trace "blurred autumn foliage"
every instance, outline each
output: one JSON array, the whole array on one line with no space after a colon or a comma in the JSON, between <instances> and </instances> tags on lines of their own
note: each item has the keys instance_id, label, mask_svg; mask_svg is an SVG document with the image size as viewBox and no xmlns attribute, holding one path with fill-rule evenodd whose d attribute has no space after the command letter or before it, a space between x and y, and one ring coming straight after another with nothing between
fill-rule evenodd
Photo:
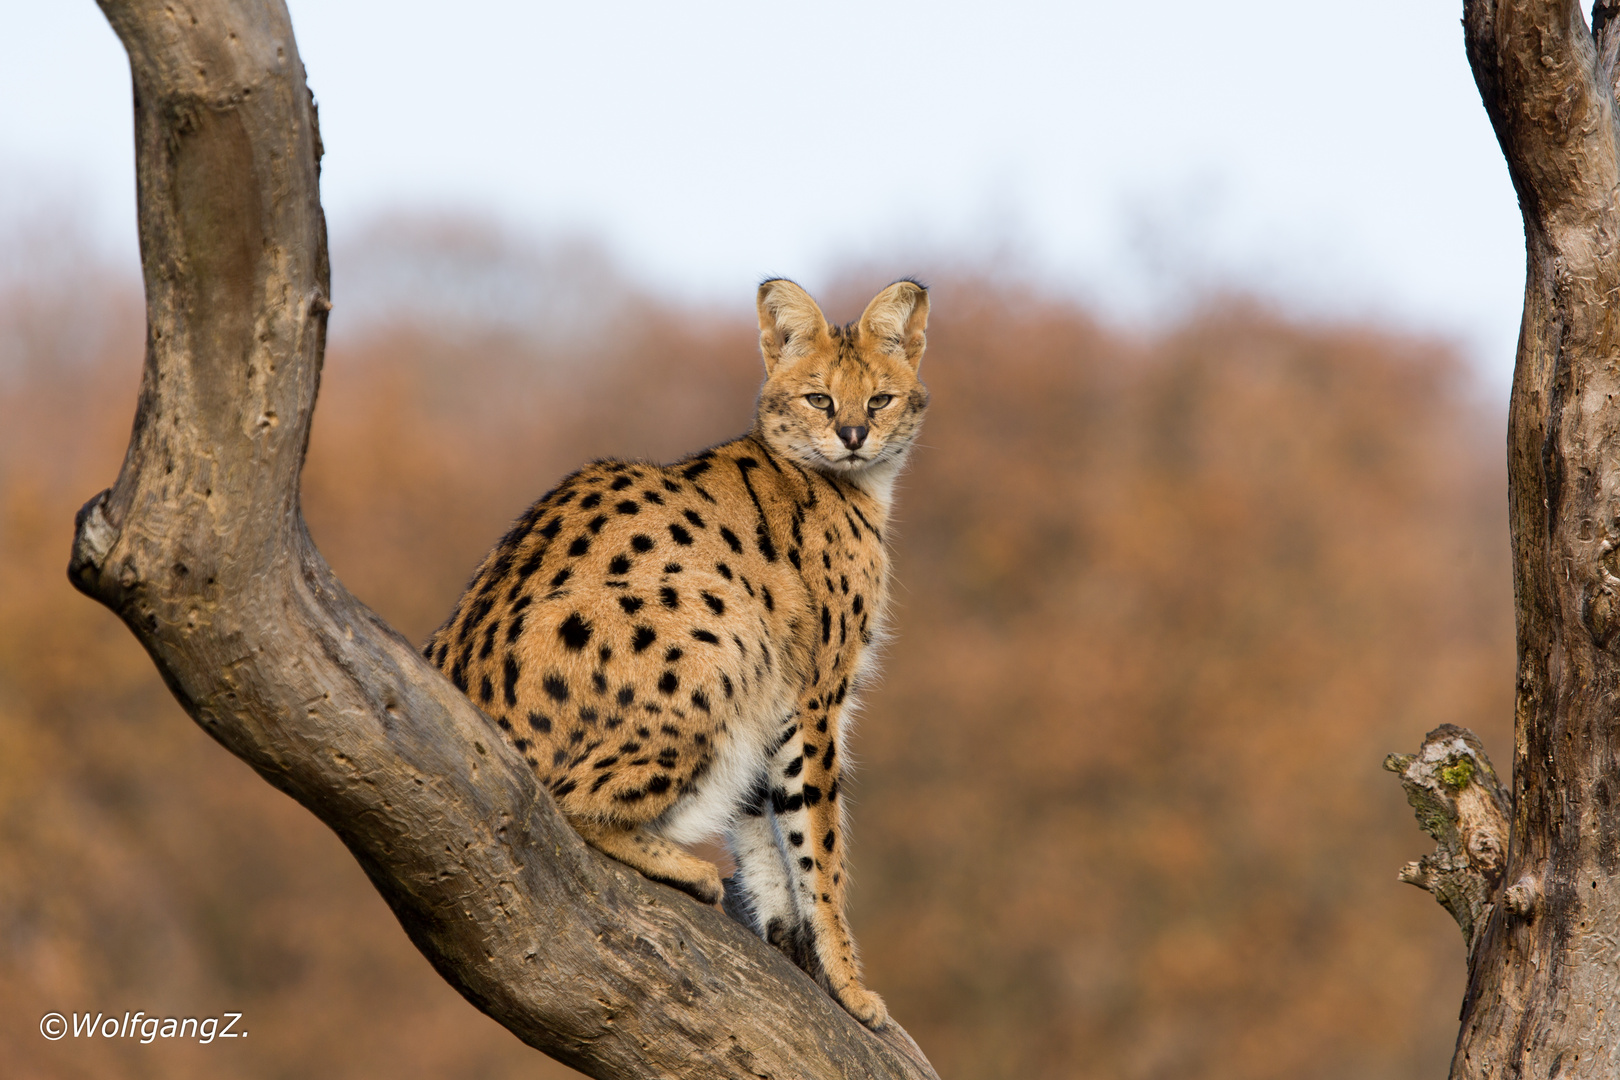
<instances>
[{"instance_id":1,"label":"blurred autumn foliage","mask_svg":"<svg viewBox=\"0 0 1620 1080\"><path fill-rule=\"evenodd\" d=\"M1476 727L1504 764L1510 748L1512 626L1499 425L1459 360L1438 345L1371 328L1302 324L1243 301L1214 302L1157 333L1126 334L1016 281L941 275L924 374L935 395L927 432L900 496L894 642L856 738L854 919L873 985L948 1078L1405 1079L1440 1075L1449 1056L1464 973L1461 935L1433 900L1393 878L1425 845L1381 759L1443 721ZM114 478L133 411L143 330L138 290L128 281L59 255L57 271L0 280L0 1057L19 1077L566 1076L459 999L419 957L337 840L185 718L121 623L70 589L64 574L76 506ZM414 640L432 630L505 522L573 465L600 454L670 458L744 428L760 371L745 299L722 315L647 300L584 245L539 252L465 226L396 220L338 254L334 331L304 486L311 532L348 587ZM239 1011L252 1038L209 1045L40 1037L43 1013L83 1011L187 1016ZM855 273L825 301L843 319L886 277Z\"/></svg>"}]
</instances>

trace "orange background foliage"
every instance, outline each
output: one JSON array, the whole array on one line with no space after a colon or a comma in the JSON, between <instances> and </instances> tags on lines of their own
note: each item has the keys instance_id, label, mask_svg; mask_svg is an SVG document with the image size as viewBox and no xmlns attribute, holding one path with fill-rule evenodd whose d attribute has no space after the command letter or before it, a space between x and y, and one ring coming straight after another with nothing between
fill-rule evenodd
<instances>
[{"instance_id":1,"label":"orange background foliage","mask_svg":"<svg viewBox=\"0 0 1620 1080\"><path fill-rule=\"evenodd\" d=\"M1395 869L1427 848L1381 759L1443 721L1475 727L1507 765L1513 655L1500 420L1445 347L1364 326L1302 324L1243 301L1218 301L1155 333L1126 334L1025 285L963 274L936 282L925 376L935 396L926 432L900 494L894 640L855 739L853 919L872 983L948 1078L1274 1079L1432 1078L1448 1059L1464 977L1461 935L1430 897L1394 881ZM336 839L187 720L123 625L65 582L74 509L115 476L133 409L143 331L137 292L88 264L44 280L12 279L0 291L0 1056L10 1077L567 1076L467 1005L431 971ZM469 313L387 313L341 333L330 351L304 488L311 532L348 587L416 641L438 624L482 553L529 500L591 455L672 457L743 429L760 372L749 321L655 304L611 276L596 283L595 314L558 334ZM41 1015L85 1010L183 1016L242 1011L250 1039L204 1046L41 1038ZM850 318L885 279L854 273L826 300L831 318Z\"/></svg>"}]
</instances>

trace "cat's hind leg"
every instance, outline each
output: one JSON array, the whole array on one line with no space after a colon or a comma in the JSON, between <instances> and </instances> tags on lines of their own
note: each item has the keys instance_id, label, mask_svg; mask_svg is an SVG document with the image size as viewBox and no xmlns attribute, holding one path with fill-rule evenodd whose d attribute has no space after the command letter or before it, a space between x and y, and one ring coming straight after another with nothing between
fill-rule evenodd
<instances>
[{"instance_id":1,"label":"cat's hind leg","mask_svg":"<svg viewBox=\"0 0 1620 1080\"><path fill-rule=\"evenodd\" d=\"M638 826L603 823L594 819L569 816L569 822L587 843L613 858L630 866L649 878L685 892L704 903L714 905L721 902L723 891L717 867Z\"/></svg>"}]
</instances>

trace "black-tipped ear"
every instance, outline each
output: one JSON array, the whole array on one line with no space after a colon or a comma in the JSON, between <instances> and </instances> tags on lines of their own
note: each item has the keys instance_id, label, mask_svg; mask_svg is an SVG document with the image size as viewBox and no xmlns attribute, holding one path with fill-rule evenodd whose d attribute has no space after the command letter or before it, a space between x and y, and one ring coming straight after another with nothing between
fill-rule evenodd
<instances>
[{"instance_id":1,"label":"black-tipped ear","mask_svg":"<svg viewBox=\"0 0 1620 1080\"><path fill-rule=\"evenodd\" d=\"M783 362L790 363L813 350L817 345L826 343L830 337L825 319L818 305L799 285L787 279L772 279L760 284L757 299L761 352L768 376Z\"/></svg>"},{"instance_id":2,"label":"black-tipped ear","mask_svg":"<svg viewBox=\"0 0 1620 1080\"><path fill-rule=\"evenodd\" d=\"M871 301L858 322L862 338L881 350L905 359L915 371L919 365L927 343L925 335L929 305L927 289L912 280L902 280L888 286Z\"/></svg>"}]
</instances>

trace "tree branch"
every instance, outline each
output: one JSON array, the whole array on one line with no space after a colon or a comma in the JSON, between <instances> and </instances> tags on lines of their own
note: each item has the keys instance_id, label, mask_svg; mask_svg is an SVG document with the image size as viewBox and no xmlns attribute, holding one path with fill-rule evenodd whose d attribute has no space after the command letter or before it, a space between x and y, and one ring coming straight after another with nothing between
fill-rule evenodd
<instances>
[{"instance_id":1,"label":"tree branch","mask_svg":"<svg viewBox=\"0 0 1620 1080\"><path fill-rule=\"evenodd\" d=\"M1509 834L1510 799L1475 733L1448 723L1430 732L1417 754L1390 754L1383 763L1384 769L1399 775L1420 827L1438 843L1436 851L1402 867L1398 879L1430 891L1455 919L1471 949L1490 911L1505 868Z\"/></svg>"},{"instance_id":2,"label":"tree branch","mask_svg":"<svg viewBox=\"0 0 1620 1080\"><path fill-rule=\"evenodd\" d=\"M1469 977L1451 1075L1455 1080L1501 1076L1610 1077L1620 1072L1620 1019L1611 1004L1620 991L1612 944L1620 932L1620 878L1614 873L1620 818L1613 764L1620 756L1620 371L1614 360L1620 335L1615 306L1620 293L1620 157L1617 153L1615 62L1620 49L1614 2L1602 0L1593 8L1596 38L1571 0L1463 0L1466 49L1481 97L1505 155L1524 219L1527 267L1524 313L1509 411L1508 468L1518 651L1510 833L1494 820L1505 804L1477 741L1459 730L1434 732L1417 758L1393 758L1426 829L1440 841L1440 849L1402 874L1434 890L1469 938Z\"/></svg>"},{"instance_id":3,"label":"tree branch","mask_svg":"<svg viewBox=\"0 0 1620 1080\"><path fill-rule=\"evenodd\" d=\"M1526 219L1576 249L1585 248L1592 238L1582 227L1592 212L1608 211L1617 176L1612 86L1601 77L1598 47L1578 5L1568 0L1464 0L1465 45L1483 101L1505 155Z\"/></svg>"},{"instance_id":4,"label":"tree branch","mask_svg":"<svg viewBox=\"0 0 1620 1080\"><path fill-rule=\"evenodd\" d=\"M789 962L732 920L587 849L478 711L381 620L347 593L312 545L299 512L298 485L323 354L328 281L324 220L318 198L319 131L287 14L281 0L100 0L130 57L135 91L140 232L149 321L144 377L130 446L116 484L81 510L70 571L74 585L119 613L143 644L181 704L209 734L330 826L354 854L418 948L468 1000L534 1047L596 1077L935 1076L920 1050L895 1024L875 1035L857 1023Z\"/></svg>"}]
</instances>

